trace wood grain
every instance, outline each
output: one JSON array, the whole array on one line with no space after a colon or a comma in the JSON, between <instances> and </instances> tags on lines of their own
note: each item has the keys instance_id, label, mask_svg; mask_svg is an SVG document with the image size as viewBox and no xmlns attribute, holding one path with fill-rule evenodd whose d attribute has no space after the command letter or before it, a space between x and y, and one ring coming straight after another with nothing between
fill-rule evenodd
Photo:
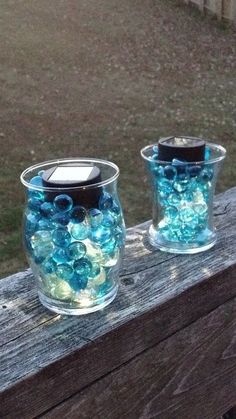
<instances>
[{"instance_id":1,"label":"wood grain","mask_svg":"<svg viewBox=\"0 0 236 419\"><path fill-rule=\"evenodd\" d=\"M235 296L234 280L236 272L236 257L235 253L236 241L235 229L236 211L236 187L217 197L215 208L215 217L219 230L219 239L215 248L202 254L187 256L177 256L153 250L148 244L146 234L147 223L128 230L126 253L121 274L121 285L118 297L113 304L101 312L76 318L58 316L50 313L41 306L37 298L33 277L29 271L15 275L1 280L0 314L1 337L0 342L0 417L15 418L16 409L20 418L29 418L41 413L70 397L102 376L114 370L144 351L185 327Z\"/></svg>"},{"instance_id":2,"label":"wood grain","mask_svg":"<svg viewBox=\"0 0 236 419\"><path fill-rule=\"evenodd\" d=\"M62 403L50 412L41 416L45 419L63 418L68 419L86 419L90 418L103 419L149 419L153 418L166 419L212 419L218 417L226 411L228 407L236 402L236 299L234 299L154 347L143 352L132 360L71 398Z\"/></svg>"}]
</instances>

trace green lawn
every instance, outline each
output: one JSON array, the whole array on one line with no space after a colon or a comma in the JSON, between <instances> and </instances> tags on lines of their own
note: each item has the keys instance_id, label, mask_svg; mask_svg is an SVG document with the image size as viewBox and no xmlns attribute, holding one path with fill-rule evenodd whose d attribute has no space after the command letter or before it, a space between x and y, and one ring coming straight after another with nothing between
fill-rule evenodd
<instances>
[{"instance_id":1,"label":"green lawn","mask_svg":"<svg viewBox=\"0 0 236 419\"><path fill-rule=\"evenodd\" d=\"M24 202L23 188L19 181L20 172L29 165L54 158L74 156L88 156L109 159L118 164L121 170L120 183L120 193L128 227L151 217L149 195L144 167L139 154L140 149L145 145L167 135L188 135L203 136L226 146L228 154L219 182L218 191L235 185L236 129L236 31L207 18L173 0L136 0L91 0L87 2L80 0L31 0L2 0L0 6L0 26L1 48L0 73L0 147L0 273L1 277L26 267L21 245L21 219Z\"/></svg>"}]
</instances>

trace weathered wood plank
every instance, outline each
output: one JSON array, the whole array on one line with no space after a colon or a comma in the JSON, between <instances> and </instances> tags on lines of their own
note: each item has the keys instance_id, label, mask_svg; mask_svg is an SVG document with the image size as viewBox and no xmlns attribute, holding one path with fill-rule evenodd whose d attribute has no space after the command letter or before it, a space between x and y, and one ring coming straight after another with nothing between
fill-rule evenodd
<instances>
[{"instance_id":1,"label":"weathered wood plank","mask_svg":"<svg viewBox=\"0 0 236 419\"><path fill-rule=\"evenodd\" d=\"M232 285L236 270L236 257L235 252L236 240L234 223L236 218L236 187L218 197L215 212L217 223L219 227L219 240L215 248L203 254L188 256L179 256L153 251L147 243L146 232L147 223L129 230L119 295L113 304L102 312L79 318L68 318L54 315L44 310L37 300L33 279L29 272L1 280L0 325L2 329L0 355L0 412L7 417L14 417L16 408L21 418L34 416L50 408L94 381L128 361L138 354L156 344L215 308L234 296L236 292ZM34 392L37 384L37 398Z\"/></svg>"},{"instance_id":2,"label":"weathered wood plank","mask_svg":"<svg viewBox=\"0 0 236 419\"><path fill-rule=\"evenodd\" d=\"M74 419L78 418L83 419L93 418L100 419L147 419L151 418L170 419L212 419L218 417L236 402L236 299L234 299L154 347L143 352L132 360L72 397L58 406L50 412L41 416L45 419L62 418Z\"/></svg>"}]
</instances>

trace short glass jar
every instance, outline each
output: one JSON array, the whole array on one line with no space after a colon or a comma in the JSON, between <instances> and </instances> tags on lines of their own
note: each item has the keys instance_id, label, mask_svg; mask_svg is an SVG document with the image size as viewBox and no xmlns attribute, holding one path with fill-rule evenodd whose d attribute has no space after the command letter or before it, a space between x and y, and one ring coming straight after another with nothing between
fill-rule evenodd
<instances>
[{"instance_id":1,"label":"short glass jar","mask_svg":"<svg viewBox=\"0 0 236 419\"><path fill-rule=\"evenodd\" d=\"M24 229L23 236L26 255L33 273L37 281L39 298L43 305L55 312L62 314L85 314L101 309L113 301L117 293L119 282L119 270L125 242L125 226L122 210L117 192L117 181L119 174L119 168L114 164L105 160L80 158L81 159L65 159L50 161L32 166L24 171L21 176L21 181L26 188L26 205L23 220ZM96 165L101 174L101 179L97 183L74 187L46 187L43 181L43 174L55 166L66 165L89 164Z\"/></svg>"},{"instance_id":2,"label":"short glass jar","mask_svg":"<svg viewBox=\"0 0 236 419\"><path fill-rule=\"evenodd\" d=\"M155 247L167 252L174 253L192 254L207 250L215 244L216 240L216 234L213 221L213 201L217 177L223 160L225 157L226 151L222 146L210 143L206 143L205 154L205 161L187 162L174 158L170 162L158 160L158 145L149 145L141 150L141 154L145 161L151 181L153 197L153 218L152 223L149 229L149 239L151 244Z\"/></svg>"}]
</instances>

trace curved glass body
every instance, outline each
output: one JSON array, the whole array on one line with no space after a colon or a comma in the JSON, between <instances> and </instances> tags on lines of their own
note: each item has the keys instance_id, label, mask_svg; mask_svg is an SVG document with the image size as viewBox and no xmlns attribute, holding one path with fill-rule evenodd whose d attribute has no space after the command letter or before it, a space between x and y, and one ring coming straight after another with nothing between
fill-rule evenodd
<instances>
[{"instance_id":1,"label":"curved glass body","mask_svg":"<svg viewBox=\"0 0 236 419\"><path fill-rule=\"evenodd\" d=\"M213 200L218 173L226 152L224 148L207 142L204 161L188 163L180 160L174 159L170 162L158 161L157 146L153 145L148 146L141 150L141 154L147 165L148 172L150 176L153 194L153 221L149 231L149 235L150 243L161 250L173 253L197 253L211 248L216 243L216 235L213 220Z\"/></svg>"},{"instance_id":2,"label":"curved glass body","mask_svg":"<svg viewBox=\"0 0 236 419\"><path fill-rule=\"evenodd\" d=\"M62 159L39 164L26 169L21 176L21 180L26 189L26 205L23 220L23 238L26 255L33 273L37 280L39 297L43 305L55 312L62 314L84 314L98 310L106 306L115 298L119 283L119 269L125 242L125 226L122 210L117 192L117 181L119 174L119 168L111 162L95 159ZM55 188L43 186L42 177L44 171L56 165L78 164L93 163L101 170L101 182L86 186ZM85 205L87 197L89 204Z\"/></svg>"}]
</instances>

